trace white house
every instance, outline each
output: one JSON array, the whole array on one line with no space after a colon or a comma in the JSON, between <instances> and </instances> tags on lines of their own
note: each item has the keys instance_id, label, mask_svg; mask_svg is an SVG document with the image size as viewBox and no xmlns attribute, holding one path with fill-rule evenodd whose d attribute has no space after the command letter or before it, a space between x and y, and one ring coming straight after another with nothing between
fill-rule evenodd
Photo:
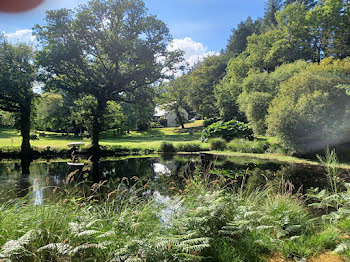
<instances>
[{"instance_id":1,"label":"white house","mask_svg":"<svg viewBox=\"0 0 350 262\"><path fill-rule=\"evenodd\" d=\"M165 109L164 110L162 106L158 106L155 108L155 112L153 116L154 120L156 120L156 121L161 118L163 118L167 120L167 127L175 127L179 126L179 124L176 120L176 115L173 111L169 111ZM189 116L186 110L182 108L181 107L180 111L183 117L185 123L186 122L188 121L188 116Z\"/></svg>"}]
</instances>

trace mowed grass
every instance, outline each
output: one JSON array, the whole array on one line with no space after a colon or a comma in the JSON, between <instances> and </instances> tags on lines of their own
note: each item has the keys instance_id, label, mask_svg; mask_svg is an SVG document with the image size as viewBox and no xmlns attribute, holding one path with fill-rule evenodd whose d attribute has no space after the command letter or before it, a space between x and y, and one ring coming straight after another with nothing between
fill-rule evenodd
<instances>
[{"instance_id":1,"label":"mowed grass","mask_svg":"<svg viewBox=\"0 0 350 262\"><path fill-rule=\"evenodd\" d=\"M132 131L128 134L121 136L113 136L113 131L109 131L101 133L100 144L103 145L120 146L125 148L136 149L152 149L157 150L163 142L172 142L174 145L191 143L200 144L205 147L209 146L200 142L199 140L202 128L203 120L199 120L192 123L185 124L185 130L178 127L158 128L150 129L144 132ZM62 134L53 132L44 132L47 137L42 137L40 136L38 140L31 140L31 144L33 147L44 148L48 146L55 148L66 148L68 143L75 142L86 142L86 147L91 144L90 139L72 136L72 134L68 136L62 136ZM21 144L21 137L19 132L15 129L5 128L0 128L0 147L19 147ZM38 131L37 134L42 133L42 131ZM190 129L192 130L192 134L190 134Z\"/></svg>"}]
</instances>

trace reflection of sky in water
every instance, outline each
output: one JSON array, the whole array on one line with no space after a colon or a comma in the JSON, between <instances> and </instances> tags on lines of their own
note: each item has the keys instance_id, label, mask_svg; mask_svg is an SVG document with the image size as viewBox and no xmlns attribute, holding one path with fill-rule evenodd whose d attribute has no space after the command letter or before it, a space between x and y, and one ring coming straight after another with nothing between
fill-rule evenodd
<instances>
[{"instance_id":1,"label":"reflection of sky in water","mask_svg":"<svg viewBox=\"0 0 350 262\"><path fill-rule=\"evenodd\" d=\"M0 194L4 195L3 200L11 199L16 196L21 197L29 193L31 200L37 204L43 203L45 199L51 196L52 192L51 188L58 187L66 187L66 176L76 169L69 167L66 161L54 161L45 162L39 161L28 164L28 171L21 168L27 168L19 162L0 162ZM167 195L169 182L178 177L172 176L178 172L179 165L176 159L170 161L151 157L153 158L140 158L121 160L109 160L100 162L100 180L105 180L112 179L113 183L117 183L118 179L125 176L129 178L136 175L142 181L149 181L149 185L153 190L145 193L146 196L153 197L153 191L157 190L162 194ZM81 182L80 178L84 178L77 175L74 181ZM180 166L184 165L181 162ZM7 194L8 191L12 194Z\"/></svg>"},{"instance_id":2,"label":"reflection of sky in water","mask_svg":"<svg viewBox=\"0 0 350 262\"><path fill-rule=\"evenodd\" d=\"M153 197L156 202L159 203L165 207L160 211L160 221L167 226L171 226L171 222L170 224L171 219L175 213L179 210L180 206L180 203L172 201L170 197L161 195L158 191L156 191L153 193Z\"/></svg>"},{"instance_id":3,"label":"reflection of sky in water","mask_svg":"<svg viewBox=\"0 0 350 262\"><path fill-rule=\"evenodd\" d=\"M34 203L35 205L39 205L43 204L43 187L40 187L40 183L39 183L38 179L34 179L33 184L33 191Z\"/></svg>"},{"instance_id":4,"label":"reflection of sky in water","mask_svg":"<svg viewBox=\"0 0 350 262\"><path fill-rule=\"evenodd\" d=\"M170 169L166 166L160 163L153 163L153 169L156 175L171 175L171 173Z\"/></svg>"}]
</instances>

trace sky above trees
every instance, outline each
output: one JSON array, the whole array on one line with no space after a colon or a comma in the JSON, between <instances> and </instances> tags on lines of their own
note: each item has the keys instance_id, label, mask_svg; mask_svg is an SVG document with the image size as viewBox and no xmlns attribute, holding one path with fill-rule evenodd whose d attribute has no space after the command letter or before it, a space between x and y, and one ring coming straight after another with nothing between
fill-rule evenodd
<instances>
[{"instance_id":1,"label":"sky above trees","mask_svg":"<svg viewBox=\"0 0 350 262\"><path fill-rule=\"evenodd\" d=\"M218 52L225 47L230 36L232 28L236 27L239 22L246 19L247 15L253 18L262 17L264 13L264 0L247 0L243 1L231 0L145 0L146 5L149 9L151 13L156 15L167 24L174 39L173 46L183 49L186 53L185 58L192 64L198 61L201 57ZM32 41L31 30L34 25L42 23L45 16L45 12L50 9L67 8L73 8L76 6L87 2L87 0L45 0L44 4L29 12L14 14L0 13L0 32L4 32L10 41L23 41L27 42Z\"/></svg>"}]
</instances>

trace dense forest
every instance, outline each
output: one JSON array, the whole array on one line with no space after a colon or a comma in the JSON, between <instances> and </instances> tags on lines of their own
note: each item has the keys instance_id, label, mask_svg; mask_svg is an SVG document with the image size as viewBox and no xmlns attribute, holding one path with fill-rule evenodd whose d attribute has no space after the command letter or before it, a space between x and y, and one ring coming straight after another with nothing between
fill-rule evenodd
<instances>
[{"instance_id":1,"label":"dense forest","mask_svg":"<svg viewBox=\"0 0 350 262\"><path fill-rule=\"evenodd\" d=\"M227 121L233 119L249 122L256 135L271 135L280 137L285 147L294 152L303 153L314 152L326 146L348 142L350 100L347 94L350 82L350 61L347 57L350 53L350 2L341 0L305 1L292 1L268 0L266 5L264 18L254 20L249 17L232 30L232 34L224 51L218 56L211 56L199 63L187 73L167 85L179 87L186 93L183 106L190 106L199 117ZM179 100L174 92L173 101Z\"/></svg>"}]
</instances>

